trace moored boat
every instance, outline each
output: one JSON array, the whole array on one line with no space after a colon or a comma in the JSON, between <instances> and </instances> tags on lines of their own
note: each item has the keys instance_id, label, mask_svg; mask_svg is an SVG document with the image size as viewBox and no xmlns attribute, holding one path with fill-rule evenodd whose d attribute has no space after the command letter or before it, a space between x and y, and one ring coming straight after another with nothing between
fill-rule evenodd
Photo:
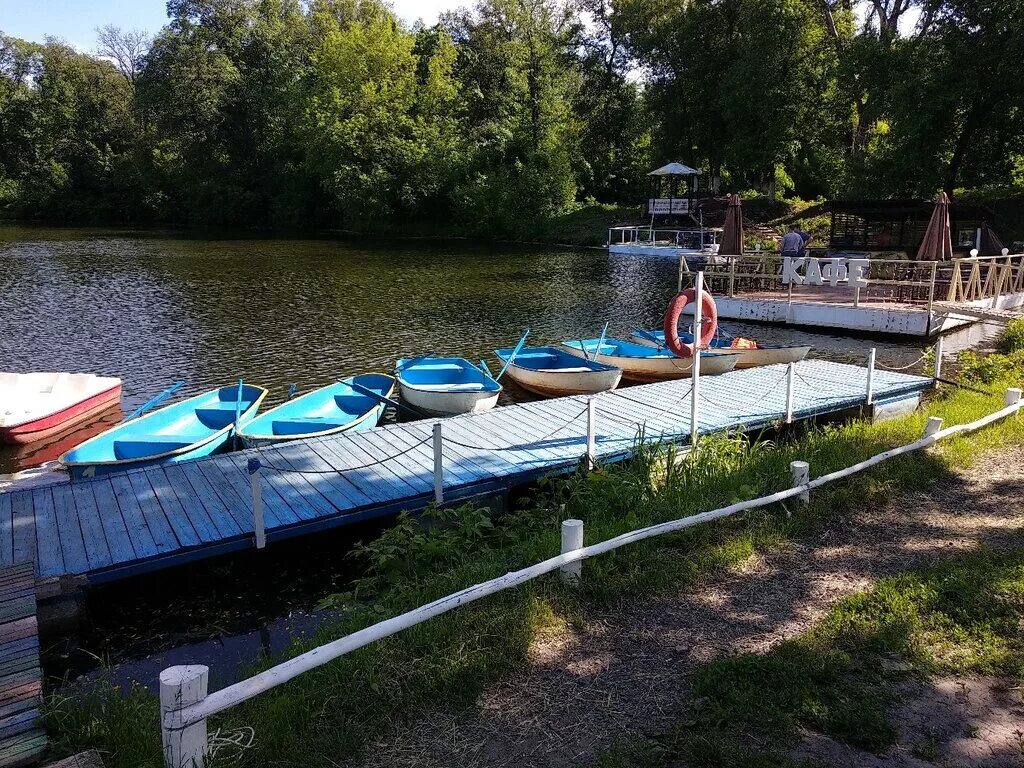
<instances>
[{"instance_id":1,"label":"moored boat","mask_svg":"<svg viewBox=\"0 0 1024 768\"><path fill-rule=\"evenodd\" d=\"M257 416L238 430L238 436L248 447L303 438L321 437L340 433L367 430L377 425L387 406L383 398L392 398L396 385L395 377L380 373L370 373L350 377L302 395ZM361 390L368 390L380 396L375 397Z\"/></svg>"},{"instance_id":2,"label":"moored boat","mask_svg":"<svg viewBox=\"0 0 1024 768\"><path fill-rule=\"evenodd\" d=\"M710 345L712 350L735 353L737 357L736 369L742 369L782 363L798 362L804 359L812 348L808 345L766 345L726 334L718 334ZM653 330L648 332L634 331L631 337L638 343L645 346L664 348L665 338L663 330ZM685 343L692 343L692 334L680 332L680 339Z\"/></svg>"},{"instance_id":3,"label":"moored boat","mask_svg":"<svg viewBox=\"0 0 1024 768\"><path fill-rule=\"evenodd\" d=\"M224 445L232 435L236 424L243 425L253 418L267 393L266 389L251 385L233 385L216 389L148 413L133 420L122 423L80 445L62 456L61 460L74 480L152 465L177 463L212 454Z\"/></svg>"},{"instance_id":4,"label":"moored boat","mask_svg":"<svg viewBox=\"0 0 1024 768\"><path fill-rule=\"evenodd\" d=\"M446 416L487 411L494 407L502 390L501 385L487 373L463 358L422 357L399 360L395 371L403 404L427 415Z\"/></svg>"},{"instance_id":5,"label":"moored boat","mask_svg":"<svg viewBox=\"0 0 1024 768\"><path fill-rule=\"evenodd\" d=\"M618 339L605 339L598 350L599 339L565 341L561 344L569 353L579 357L594 358L596 352L597 361L620 368L624 379L636 382L647 383L685 378L692 376L693 358L679 358L668 352L656 348ZM716 375L735 369L737 356L729 353L702 351L700 372L702 376Z\"/></svg>"},{"instance_id":6,"label":"moored boat","mask_svg":"<svg viewBox=\"0 0 1024 768\"><path fill-rule=\"evenodd\" d=\"M59 434L96 417L120 402L122 383L118 378L97 376L92 374L59 372L7 373L0 372L0 443L27 444Z\"/></svg>"},{"instance_id":7,"label":"moored boat","mask_svg":"<svg viewBox=\"0 0 1024 768\"><path fill-rule=\"evenodd\" d=\"M597 393L614 389L621 379L622 370L612 365L578 357L556 347L524 348L517 352L511 348L495 350L495 354L507 365L505 374L523 388L535 394L550 397Z\"/></svg>"}]
</instances>

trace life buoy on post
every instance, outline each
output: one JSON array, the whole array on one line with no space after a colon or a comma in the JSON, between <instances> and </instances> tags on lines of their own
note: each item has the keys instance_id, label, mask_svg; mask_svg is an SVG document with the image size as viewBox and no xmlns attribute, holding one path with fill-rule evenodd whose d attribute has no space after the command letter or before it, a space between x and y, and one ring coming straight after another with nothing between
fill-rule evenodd
<instances>
[{"instance_id":1,"label":"life buoy on post","mask_svg":"<svg viewBox=\"0 0 1024 768\"><path fill-rule=\"evenodd\" d=\"M680 340L677 327L679 319L687 305L696 300L696 291L692 287L681 292L670 302L664 318L664 330L666 346L678 357L687 358L693 356L695 352L694 343L687 343ZM709 292L705 290L702 294L702 327L699 339L699 346L703 349L707 348L714 339L717 328L717 307L713 298Z\"/></svg>"}]
</instances>

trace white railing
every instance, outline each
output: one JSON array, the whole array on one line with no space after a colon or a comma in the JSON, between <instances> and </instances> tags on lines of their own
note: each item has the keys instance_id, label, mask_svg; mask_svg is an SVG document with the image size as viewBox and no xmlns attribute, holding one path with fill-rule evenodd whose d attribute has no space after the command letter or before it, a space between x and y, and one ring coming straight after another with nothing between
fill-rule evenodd
<instances>
[{"instance_id":1,"label":"white railing","mask_svg":"<svg viewBox=\"0 0 1024 768\"><path fill-rule=\"evenodd\" d=\"M971 251L970 257L953 259L946 302L971 302L989 299L995 300L1004 295L1024 292L1024 254L1010 254L1008 249L1004 248L999 256L980 257L976 249Z\"/></svg>"},{"instance_id":2,"label":"white railing","mask_svg":"<svg viewBox=\"0 0 1024 768\"><path fill-rule=\"evenodd\" d=\"M714 228L661 229L644 226L619 226L608 229L607 245L636 245L662 247L669 249L683 249L700 250L705 248L713 250L721 230Z\"/></svg>"},{"instance_id":3,"label":"white railing","mask_svg":"<svg viewBox=\"0 0 1024 768\"><path fill-rule=\"evenodd\" d=\"M884 452L852 466L810 480L809 464L799 461L790 463L792 486L782 491L695 515L635 530L589 546L583 546L583 522L576 519L562 522L561 554L544 561L464 589L306 652L242 681L208 694L208 667L199 665L177 666L164 669L160 677L161 726L165 765L169 768L203 768L209 749L206 723L209 718L364 646L490 595L515 587L557 570L568 584L576 584L582 577L582 561L640 541L792 499L808 502L810 491L865 470L894 457L925 448L949 437L975 431L1018 412L1024 404L1020 389L1007 389L1004 407L976 421L941 429L941 418L929 417L922 439ZM866 399L871 400L870 382Z\"/></svg>"}]
</instances>

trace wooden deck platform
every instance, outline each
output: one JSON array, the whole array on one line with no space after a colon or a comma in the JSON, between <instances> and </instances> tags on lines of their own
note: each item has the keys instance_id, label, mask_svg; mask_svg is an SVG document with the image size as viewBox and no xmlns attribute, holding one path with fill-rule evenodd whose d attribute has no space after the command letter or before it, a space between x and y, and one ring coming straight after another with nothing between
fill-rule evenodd
<instances>
[{"instance_id":1,"label":"wooden deck platform","mask_svg":"<svg viewBox=\"0 0 1024 768\"><path fill-rule=\"evenodd\" d=\"M432 419L253 451L239 451L178 465L142 469L86 481L0 494L0 566L36 560L38 580L78 575L95 584L254 546L251 488L246 469L248 459L257 455L262 464L262 497L268 543L403 510L420 510L433 499ZM501 407L487 413L457 417L443 421L444 500L451 501L497 492L543 475L572 469L586 450L586 397L569 397ZM689 441L690 380L619 389L596 397L596 455L607 462L628 456L642 424L646 440ZM780 364L701 379L700 432L760 428L779 420L786 413L786 367ZM793 417L800 419L844 410L865 402L867 369L818 359L798 363ZM877 370L872 384L877 403L910 398L931 386L931 379Z\"/></svg>"},{"instance_id":2,"label":"wooden deck platform","mask_svg":"<svg viewBox=\"0 0 1024 768\"><path fill-rule=\"evenodd\" d=\"M12 768L29 764L37 760L46 747L46 736L42 726L40 712L42 685L36 615L35 581L33 564L28 562L0 569L0 768Z\"/></svg>"}]
</instances>

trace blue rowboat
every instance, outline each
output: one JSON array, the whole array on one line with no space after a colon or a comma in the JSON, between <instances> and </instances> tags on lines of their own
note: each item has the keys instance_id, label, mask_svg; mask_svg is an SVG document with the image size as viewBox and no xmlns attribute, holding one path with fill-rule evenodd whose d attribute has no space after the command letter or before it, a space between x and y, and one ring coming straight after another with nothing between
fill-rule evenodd
<instances>
[{"instance_id":1,"label":"blue rowboat","mask_svg":"<svg viewBox=\"0 0 1024 768\"><path fill-rule=\"evenodd\" d=\"M551 397L598 393L614 389L621 379L622 371L615 366L575 356L562 349L548 346L523 348L513 356L514 348L494 350L497 357L507 364L511 357L512 361L505 374L523 388L540 396Z\"/></svg>"},{"instance_id":2,"label":"blue rowboat","mask_svg":"<svg viewBox=\"0 0 1024 768\"><path fill-rule=\"evenodd\" d=\"M647 383L685 378L692 376L692 358L678 358L668 351L628 341L609 338L602 343L600 339L570 340L562 343L562 347L575 356L589 358L621 369L623 378L636 382ZM732 370L736 364L737 355L724 352L706 352L701 352L701 375L715 375Z\"/></svg>"},{"instance_id":3,"label":"blue rowboat","mask_svg":"<svg viewBox=\"0 0 1024 768\"><path fill-rule=\"evenodd\" d=\"M488 374L464 358L421 357L408 360L399 360L396 369L402 403L418 411L431 416L446 416L487 411L494 407L502 390L502 386Z\"/></svg>"},{"instance_id":4,"label":"blue rowboat","mask_svg":"<svg viewBox=\"0 0 1024 768\"><path fill-rule=\"evenodd\" d=\"M783 363L798 362L806 357L812 347L808 345L775 345L756 343L756 347L733 346L736 336L719 332L710 344L710 349L733 352L737 355L736 369L741 369ZM632 337L639 344L652 347L658 346L664 349L665 339L664 330L652 330L646 332L634 331ZM692 334L688 332L679 332L679 339L685 343L692 343Z\"/></svg>"},{"instance_id":5,"label":"blue rowboat","mask_svg":"<svg viewBox=\"0 0 1024 768\"><path fill-rule=\"evenodd\" d=\"M248 447L296 439L319 437L350 431L363 431L377 425L387 406L383 400L356 390L351 384L389 398L393 396L396 383L394 377L379 372L350 377L302 395L263 413L238 430L238 435Z\"/></svg>"},{"instance_id":6,"label":"blue rowboat","mask_svg":"<svg viewBox=\"0 0 1024 768\"><path fill-rule=\"evenodd\" d=\"M131 421L120 424L81 444L60 458L75 480L152 465L177 463L212 454L226 443L234 430L237 412L239 423L243 425L253 418L267 392L264 388L251 385L232 385L213 390L151 412Z\"/></svg>"}]
</instances>

